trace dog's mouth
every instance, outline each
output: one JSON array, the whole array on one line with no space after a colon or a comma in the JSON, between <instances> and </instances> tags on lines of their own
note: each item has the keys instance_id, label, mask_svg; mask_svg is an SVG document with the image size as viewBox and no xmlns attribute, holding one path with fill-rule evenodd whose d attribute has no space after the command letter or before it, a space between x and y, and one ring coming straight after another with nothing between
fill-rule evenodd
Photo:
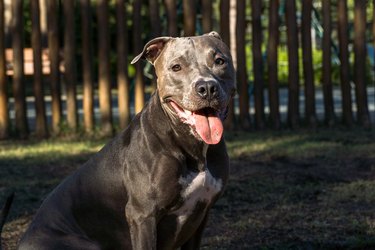
<instances>
[{"instance_id":1,"label":"dog's mouth","mask_svg":"<svg viewBox=\"0 0 375 250\"><path fill-rule=\"evenodd\" d=\"M182 122L187 124L194 130L192 131L196 133L195 136L199 136L206 144L215 144L219 143L222 137L223 133L223 125L222 121L220 117L220 111L217 110L211 107L207 107L193 111L188 110L183 108L175 102L173 100L169 100L169 104L174 110Z\"/></svg>"}]
</instances>

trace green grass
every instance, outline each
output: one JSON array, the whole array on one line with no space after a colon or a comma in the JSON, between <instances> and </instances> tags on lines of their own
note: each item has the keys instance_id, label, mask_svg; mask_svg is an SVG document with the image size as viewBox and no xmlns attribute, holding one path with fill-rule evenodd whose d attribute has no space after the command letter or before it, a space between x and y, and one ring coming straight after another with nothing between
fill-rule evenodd
<instances>
[{"instance_id":1,"label":"green grass","mask_svg":"<svg viewBox=\"0 0 375 250\"><path fill-rule=\"evenodd\" d=\"M375 132L356 129L349 131L343 129L329 130L324 129L318 132L306 131L297 131L238 133L231 132L226 135L228 152L231 158L231 170L230 179L224 195L213 208L203 241L202 249L375 249ZM104 145L107 139L69 139L61 140L56 138L42 141L0 141L0 203L12 191L16 191L16 197L3 234L5 249L14 249L17 241L43 199L63 178L73 172Z\"/></svg>"},{"instance_id":2,"label":"green grass","mask_svg":"<svg viewBox=\"0 0 375 250\"><path fill-rule=\"evenodd\" d=\"M4 164L13 164L15 163L23 165L46 164L63 160L70 157L85 158L87 154L97 152L104 144L104 139L91 141L92 140L67 140L61 141L57 139L50 139L52 140L34 141L0 141L0 161Z\"/></svg>"}]
</instances>

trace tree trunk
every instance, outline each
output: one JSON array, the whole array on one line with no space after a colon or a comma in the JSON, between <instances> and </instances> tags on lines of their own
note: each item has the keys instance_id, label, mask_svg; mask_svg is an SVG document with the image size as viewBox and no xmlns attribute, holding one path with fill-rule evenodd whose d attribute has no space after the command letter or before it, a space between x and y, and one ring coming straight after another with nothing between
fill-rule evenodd
<instances>
[{"instance_id":1,"label":"tree trunk","mask_svg":"<svg viewBox=\"0 0 375 250\"><path fill-rule=\"evenodd\" d=\"M251 0L252 26L252 38L253 44L252 48L253 52L253 61L254 83L254 93L255 115L255 124L258 129L264 129L264 99L263 92L264 88L263 69L263 62L261 46L262 46L262 29L261 22L262 0Z\"/></svg>"},{"instance_id":2,"label":"tree trunk","mask_svg":"<svg viewBox=\"0 0 375 250\"><path fill-rule=\"evenodd\" d=\"M65 80L67 100L66 99L67 115L67 122L68 126L71 130L76 131L78 126L77 108L76 99L76 74L75 53L76 49L75 42L75 26L74 19L75 15L74 12L75 8L74 4L74 0L62 0L64 11L64 51L65 73Z\"/></svg>"},{"instance_id":3,"label":"tree trunk","mask_svg":"<svg viewBox=\"0 0 375 250\"><path fill-rule=\"evenodd\" d=\"M142 0L134 0L133 5L133 48L134 56L138 55L142 50L142 37L141 39L142 30L141 19L142 21L141 12ZM136 67L135 86L135 114L141 111L143 107L145 102L144 93L144 86L143 69L142 62L138 62L135 66Z\"/></svg>"},{"instance_id":4,"label":"tree trunk","mask_svg":"<svg viewBox=\"0 0 375 250\"><path fill-rule=\"evenodd\" d=\"M221 0L220 3L220 34L222 39L224 43L228 46L230 45L230 31L229 22L230 24L229 14L230 4L230 0ZM227 117L224 123L225 128L228 130L233 130L234 116L234 100L232 99L230 103L229 102Z\"/></svg>"},{"instance_id":5,"label":"tree trunk","mask_svg":"<svg viewBox=\"0 0 375 250\"><path fill-rule=\"evenodd\" d=\"M168 35L174 37L178 36L177 23L177 21L176 0L164 0L165 7L166 9L168 24Z\"/></svg>"},{"instance_id":6,"label":"tree trunk","mask_svg":"<svg viewBox=\"0 0 375 250\"><path fill-rule=\"evenodd\" d=\"M298 34L296 16L296 5L295 0L287 0L286 3L286 10L285 14L286 18L287 34L288 58L288 79L289 83L288 102L288 121L289 125L293 128L297 128L299 120L299 70L298 47Z\"/></svg>"},{"instance_id":7,"label":"tree trunk","mask_svg":"<svg viewBox=\"0 0 375 250\"><path fill-rule=\"evenodd\" d=\"M59 65L60 61L59 56L59 44L58 11L57 0L47 0L47 4L48 32L48 44L49 48L50 70L50 82L52 101L51 105L52 113L52 130L54 134L58 134L60 132L61 114L62 116L61 107L61 93Z\"/></svg>"},{"instance_id":8,"label":"tree trunk","mask_svg":"<svg viewBox=\"0 0 375 250\"><path fill-rule=\"evenodd\" d=\"M108 7L108 1L104 0L98 0L97 5L98 29L98 49L99 71L99 101L101 117L102 133L105 135L111 135L113 131L112 122L111 92L110 72L109 51L109 30Z\"/></svg>"},{"instance_id":9,"label":"tree trunk","mask_svg":"<svg viewBox=\"0 0 375 250\"><path fill-rule=\"evenodd\" d=\"M13 81L13 93L15 101L15 122L17 133L20 138L26 138L28 134L28 129L27 122L25 94L24 72L23 63L24 63L23 52L23 0L12 0L12 37L13 59L14 70Z\"/></svg>"},{"instance_id":10,"label":"tree trunk","mask_svg":"<svg viewBox=\"0 0 375 250\"><path fill-rule=\"evenodd\" d=\"M3 0L1 0L0 3L0 139L4 139L8 138L9 134L9 125L10 125L9 121L8 104L7 83L6 70L5 47L5 35L4 31L5 25L4 14L5 8Z\"/></svg>"},{"instance_id":11,"label":"tree trunk","mask_svg":"<svg viewBox=\"0 0 375 250\"><path fill-rule=\"evenodd\" d=\"M128 54L127 40L126 42L128 32L126 23L127 19L125 9L124 0L116 0L116 13L117 35L117 77L118 95L119 117L119 124L121 129L125 129L128 125L130 121L129 81L127 66L129 65L127 60Z\"/></svg>"},{"instance_id":12,"label":"tree trunk","mask_svg":"<svg viewBox=\"0 0 375 250\"><path fill-rule=\"evenodd\" d=\"M340 52L339 54L341 66L340 64L340 80L341 84L342 100L343 120L346 125L351 126L353 125L352 102L351 94L350 77L349 59L348 46L348 23L347 4L347 0L338 0L338 25L339 48Z\"/></svg>"},{"instance_id":13,"label":"tree trunk","mask_svg":"<svg viewBox=\"0 0 375 250\"><path fill-rule=\"evenodd\" d=\"M359 123L366 128L370 128L370 119L369 115L367 99L366 78L366 41L365 37L366 29L366 0L355 0L355 6L354 29L354 53L355 55L354 72L356 91L357 117Z\"/></svg>"},{"instance_id":14,"label":"tree trunk","mask_svg":"<svg viewBox=\"0 0 375 250\"><path fill-rule=\"evenodd\" d=\"M47 127L45 111L44 94L43 84L42 69L42 39L41 34L39 17L40 17L39 5L38 0L31 0L32 27L32 40L33 56L34 60L33 64L34 68L34 93L35 99L36 121L36 128L35 132L37 137L42 138L47 137L48 132Z\"/></svg>"},{"instance_id":15,"label":"tree trunk","mask_svg":"<svg viewBox=\"0 0 375 250\"><path fill-rule=\"evenodd\" d=\"M305 87L304 89L305 93L305 114L307 122L311 128L316 128L317 124L316 118L315 99L314 75L313 68L312 48L311 37L312 0L303 0L302 3L302 25L301 30L302 42L303 64L304 81Z\"/></svg>"},{"instance_id":16,"label":"tree trunk","mask_svg":"<svg viewBox=\"0 0 375 250\"><path fill-rule=\"evenodd\" d=\"M277 55L279 39L279 18L278 14L279 4L279 0L270 1L269 18L269 22L268 51L268 55L267 59L268 65L268 74L269 94L270 116L272 125L274 129L280 129L280 115L279 108L278 73L278 68L277 64L278 60Z\"/></svg>"},{"instance_id":17,"label":"tree trunk","mask_svg":"<svg viewBox=\"0 0 375 250\"><path fill-rule=\"evenodd\" d=\"M183 0L184 24L184 36L186 37L195 35L196 13L196 0Z\"/></svg>"},{"instance_id":18,"label":"tree trunk","mask_svg":"<svg viewBox=\"0 0 375 250\"><path fill-rule=\"evenodd\" d=\"M212 1L210 0L202 0L202 25L203 33L208 33L212 31Z\"/></svg>"},{"instance_id":19,"label":"tree trunk","mask_svg":"<svg viewBox=\"0 0 375 250\"><path fill-rule=\"evenodd\" d=\"M93 133L94 127L94 115L93 111L94 107L93 96L93 75L92 60L93 62L92 53L93 53L92 44L91 28L90 26L92 21L91 18L91 11L90 0L80 0L81 8L81 16L82 44L82 53L83 87L83 102L84 124L84 128L86 133L90 135Z\"/></svg>"},{"instance_id":20,"label":"tree trunk","mask_svg":"<svg viewBox=\"0 0 375 250\"><path fill-rule=\"evenodd\" d=\"M240 120L240 125L242 129L246 130L250 129L249 103L248 81L247 76L246 64L245 41L245 36L246 24L245 15L246 5L245 1L237 0L236 5L236 10L237 14L236 19L236 43L237 65L237 81L239 92L239 98Z\"/></svg>"}]
</instances>

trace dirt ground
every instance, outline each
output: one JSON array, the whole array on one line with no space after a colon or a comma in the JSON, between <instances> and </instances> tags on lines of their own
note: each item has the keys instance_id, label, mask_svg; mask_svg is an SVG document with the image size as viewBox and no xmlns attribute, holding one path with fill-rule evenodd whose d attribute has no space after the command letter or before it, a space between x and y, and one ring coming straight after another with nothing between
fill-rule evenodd
<instances>
[{"instance_id":1,"label":"dirt ground","mask_svg":"<svg viewBox=\"0 0 375 250\"><path fill-rule=\"evenodd\" d=\"M240 134L231 136L228 141L228 148L232 157L230 181L223 196L212 209L202 243L202 249L375 249L375 136L373 132L365 133L332 135L328 132L316 135L304 134L294 138L288 134L279 136L269 135L264 138L257 135L244 136ZM9 217L3 231L2 240L4 250L15 249L16 244L43 198L65 176L84 162L91 153L87 153L72 157L66 157L61 161L44 161L38 166L34 160L30 163L10 159L0 160L0 164L5 164L2 174L7 174L5 181L2 176L0 184L13 185L16 192L16 197ZM10 189L0 185L1 205Z\"/></svg>"}]
</instances>

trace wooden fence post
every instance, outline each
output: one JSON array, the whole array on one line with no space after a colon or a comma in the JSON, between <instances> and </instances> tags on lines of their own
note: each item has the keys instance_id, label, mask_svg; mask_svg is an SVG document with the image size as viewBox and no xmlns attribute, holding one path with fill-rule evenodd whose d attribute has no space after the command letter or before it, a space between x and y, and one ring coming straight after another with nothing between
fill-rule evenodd
<instances>
[{"instance_id":1,"label":"wooden fence post","mask_svg":"<svg viewBox=\"0 0 375 250\"><path fill-rule=\"evenodd\" d=\"M210 0L203 0L201 1L202 7L202 25L203 33L209 33L211 30L212 32L212 12L213 14L212 7L212 1Z\"/></svg>"},{"instance_id":2,"label":"wooden fence post","mask_svg":"<svg viewBox=\"0 0 375 250\"><path fill-rule=\"evenodd\" d=\"M166 8L168 27L168 35L174 37L175 37L178 35L177 24L177 19L176 0L164 0L165 8Z\"/></svg>"},{"instance_id":3,"label":"wooden fence post","mask_svg":"<svg viewBox=\"0 0 375 250\"><path fill-rule=\"evenodd\" d=\"M150 24L152 34L151 38L159 37L161 35L162 31L160 18L159 7L159 1L157 0L149 0L149 6Z\"/></svg>"},{"instance_id":4,"label":"wooden fence post","mask_svg":"<svg viewBox=\"0 0 375 250\"><path fill-rule=\"evenodd\" d=\"M373 45L375 49L375 0L373 0L373 18L372 29L373 41ZM375 64L374 66L374 75L375 73ZM374 62L375 60L375 52L374 54Z\"/></svg>"},{"instance_id":5,"label":"wooden fence post","mask_svg":"<svg viewBox=\"0 0 375 250\"><path fill-rule=\"evenodd\" d=\"M249 106L249 97L248 82L246 66L245 38L246 23L245 16L246 6L246 2L241 0L236 0L236 14L237 12L236 21L236 43L237 65L237 82L239 95L240 125L242 129L247 130L251 127L250 123Z\"/></svg>"},{"instance_id":6,"label":"wooden fence post","mask_svg":"<svg viewBox=\"0 0 375 250\"><path fill-rule=\"evenodd\" d=\"M8 104L7 83L6 70L5 47L5 37L4 28L5 24L4 15L5 8L4 4L4 0L0 0L0 139L4 139L8 138L9 134L9 121Z\"/></svg>"},{"instance_id":7,"label":"wooden fence post","mask_svg":"<svg viewBox=\"0 0 375 250\"><path fill-rule=\"evenodd\" d=\"M278 57L279 31L279 18L278 14L279 4L279 0L270 1L269 12L269 26L268 28L269 32L268 41L268 54L267 58L268 66L269 104L270 110L270 116L272 125L274 129L280 129L280 121L279 102L278 79Z\"/></svg>"},{"instance_id":8,"label":"wooden fence post","mask_svg":"<svg viewBox=\"0 0 375 250\"><path fill-rule=\"evenodd\" d=\"M161 26L160 16L159 9L159 5L158 0L149 0L149 11L150 21L150 25L152 32L152 38L158 37L161 36L162 31ZM153 91L157 89L157 79L154 67L151 67L152 77L152 83Z\"/></svg>"},{"instance_id":9,"label":"wooden fence post","mask_svg":"<svg viewBox=\"0 0 375 250\"><path fill-rule=\"evenodd\" d=\"M14 73L13 76L13 93L15 101L15 122L17 133L20 138L26 138L28 134L27 116L26 112L27 112L25 96L24 69L23 65L24 61L23 52L23 0L12 0L12 40Z\"/></svg>"},{"instance_id":10,"label":"wooden fence post","mask_svg":"<svg viewBox=\"0 0 375 250\"><path fill-rule=\"evenodd\" d=\"M220 35L224 43L229 47L230 47L230 29L229 25L230 21L229 18L230 0L220 0Z\"/></svg>"},{"instance_id":11,"label":"wooden fence post","mask_svg":"<svg viewBox=\"0 0 375 250\"><path fill-rule=\"evenodd\" d=\"M340 70L340 78L341 86L342 100L343 120L346 125L352 126L353 122L352 105L351 91L350 80L349 55L348 50L348 39L349 41L348 32L348 23L347 4L347 0L338 0L337 4L338 14L338 24L337 22L338 30L339 44Z\"/></svg>"},{"instance_id":12,"label":"wooden fence post","mask_svg":"<svg viewBox=\"0 0 375 250\"><path fill-rule=\"evenodd\" d=\"M51 106L52 112L52 130L54 134L58 134L60 131L61 115L62 117L61 106L61 95L60 76L59 63L60 65L59 50L59 36L58 13L58 4L56 0L47 0L47 4L48 34L49 60L50 58L50 84L52 100Z\"/></svg>"},{"instance_id":13,"label":"wooden fence post","mask_svg":"<svg viewBox=\"0 0 375 250\"><path fill-rule=\"evenodd\" d=\"M130 121L130 107L129 88L128 65L128 59L127 61L128 54L128 50L126 38L128 33L126 23L127 17L125 9L124 0L116 0L116 14L117 36L117 75L118 97L119 119L119 123L121 130L127 127Z\"/></svg>"},{"instance_id":14,"label":"wooden fence post","mask_svg":"<svg viewBox=\"0 0 375 250\"><path fill-rule=\"evenodd\" d=\"M322 0L323 18L323 45L322 43L323 49L323 64L322 75L323 79L322 80L324 100L325 119L325 123L333 127L335 118L333 97L331 76L332 72L331 59L332 55L331 50L331 35L332 31L331 22L331 0Z\"/></svg>"},{"instance_id":15,"label":"wooden fence post","mask_svg":"<svg viewBox=\"0 0 375 250\"><path fill-rule=\"evenodd\" d=\"M296 17L296 5L295 0L289 0L284 3L286 4L285 11L287 31L288 60L288 79L289 83L288 96L288 121L289 125L293 128L297 128L299 121L299 70L298 47L298 33Z\"/></svg>"},{"instance_id":16,"label":"wooden fence post","mask_svg":"<svg viewBox=\"0 0 375 250\"><path fill-rule=\"evenodd\" d=\"M354 50L355 58L354 71L354 75L356 90L357 117L359 123L366 128L368 128L371 126L370 122L367 99L366 78L366 41L365 37L366 33L366 0L355 0L354 32Z\"/></svg>"},{"instance_id":17,"label":"wooden fence post","mask_svg":"<svg viewBox=\"0 0 375 250\"><path fill-rule=\"evenodd\" d=\"M112 116L111 93L110 68L109 55L109 31L108 8L108 0L98 0L97 3L98 32L98 49L99 71L99 101L101 117L102 134L107 136L112 134L113 130L112 123Z\"/></svg>"},{"instance_id":18,"label":"wooden fence post","mask_svg":"<svg viewBox=\"0 0 375 250\"><path fill-rule=\"evenodd\" d=\"M141 19L142 21L141 12L142 0L134 0L133 5L133 56L138 55L142 50L142 44L143 44L141 36L142 30ZM138 62L135 66L136 70L135 83L135 114L141 111L145 103L144 91L145 89L144 87L143 68L142 62Z\"/></svg>"},{"instance_id":19,"label":"wooden fence post","mask_svg":"<svg viewBox=\"0 0 375 250\"><path fill-rule=\"evenodd\" d=\"M312 0L303 0L302 3L302 23L301 32L302 42L303 64L303 69L304 81L305 89L304 87L305 95L305 116L307 122L311 128L316 128L317 124L316 118L315 101L315 88L314 83L313 60L312 55L311 32L312 4Z\"/></svg>"},{"instance_id":20,"label":"wooden fence post","mask_svg":"<svg viewBox=\"0 0 375 250\"><path fill-rule=\"evenodd\" d=\"M76 62L75 54L76 50L75 39L75 14L74 12L75 8L74 4L74 0L64 0L62 2L64 10L64 51L65 73L65 77L66 95L67 119L68 127L74 131L76 131L78 126L77 106L76 95Z\"/></svg>"},{"instance_id":21,"label":"wooden fence post","mask_svg":"<svg viewBox=\"0 0 375 250\"><path fill-rule=\"evenodd\" d=\"M34 93L35 99L36 121L36 126L35 133L37 137L41 138L45 138L48 134L46 118L45 110L44 95L43 83L42 68L42 42L39 16L40 18L39 1L37 0L31 0L32 29L32 43L33 53L34 79Z\"/></svg>"},{"instance_id":22,"label":"wooden fence post","mask_svg":"<svg viewBox=\"0 0 375 250\"><path fill-rule=\"evenodd\" d=\"M262 29L261 22L262 0L251 0L252 26L252 38L253 46L252 44L253 58L253 62L254 84L254 95L255 117L255 124L258 129L264 129L265 126L264 121L264 92L263 94L264 86L264 82L263 75L264 73L263 66L262 49L261 51L262 43Z\"/></svg>"},{"instance_id":23,"label":"wooden fence post","mask_svg":"<svg viewBox=\"0 0 375 250\"><path fill-rule=\"evenodd\" d=\"M194 0L183 0L184 26L184 35L185 37L189 36L193 36L195 35L196 21L196 1Z\"/></svg>"},{"instance_id":24,"label":"wooden fence post","mask_svg":"<svg viewBox=\"0 0 375 250\"><path fill-rule=\"evenodd\" d=\"M230 21L229 17L230 1L231 0L221 0L220 3L220 34L223 41L229 48L230 44L230 29L229 25ZM225 119L224 125L227 130L232 130L234 125L234 100L232 99L228 107L228 111L226 121Z\"/></svg>"},{"instance_id":25,"label":"wooden fence post","mask_svg":"<svg viewBox=\"0 0 375 250\"><path fill-rule=\"evenodd\" d=\"M91 23L91 9L90 0L81 0L80 3L81 7L82 43L82 59L83 81L83 102L84 124L84 129L87 134L92 134L94 129L94 115L93 111L94 107L93 96L93 62L92 54L93 50L92 48Z\"/></svg>"}]
</instances>

